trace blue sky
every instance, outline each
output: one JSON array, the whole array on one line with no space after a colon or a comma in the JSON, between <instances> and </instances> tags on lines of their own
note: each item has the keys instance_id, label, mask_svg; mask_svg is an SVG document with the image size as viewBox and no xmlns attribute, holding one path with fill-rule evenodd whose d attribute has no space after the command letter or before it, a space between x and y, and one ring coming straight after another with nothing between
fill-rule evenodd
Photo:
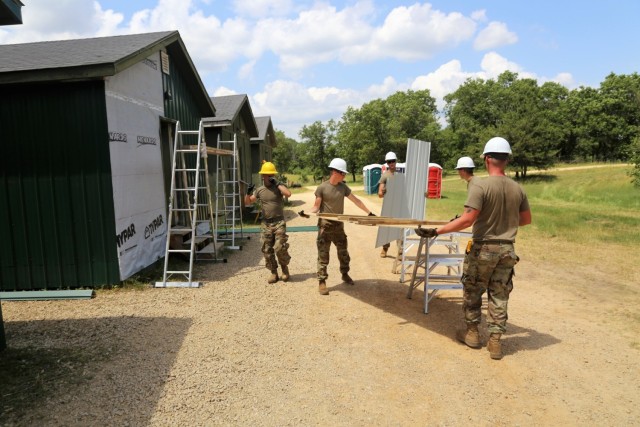
<instances>
[{"instance_id":1,"label":"blue sky","mask_svg":"<svg viewBox=\"0 0 640 427\"><path fill-rule=\"evenodd\" d=\"M565 0L457 0L411 1L353 0L347 1L261 0L23 0L23 25L0 27L0 43L4 44L173 30L179 31L210 96L247 93L255 116L270 115L276 128L297 139L300 128L317 120L339 119L348 106L358 107L372 99L385 98L398 90L429 89L442 107L442 97L453 91L468 78L494 78L507 69L542 82L555 81L571 89L581 86L598 86L609 73L628 74L640 71L640 25L640 0L589 1Z\"/></svg>"}]
</instances>

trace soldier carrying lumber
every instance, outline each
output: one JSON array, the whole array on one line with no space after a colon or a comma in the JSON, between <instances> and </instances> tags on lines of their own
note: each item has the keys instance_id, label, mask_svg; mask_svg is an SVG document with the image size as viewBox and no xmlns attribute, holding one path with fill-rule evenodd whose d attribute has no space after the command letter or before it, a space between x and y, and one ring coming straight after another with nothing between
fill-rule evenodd
<instances>
[{"instance_id":1,"label":"soldier carrying lumber","mask_svg":"<svg viewBox=\"0 0 640 427\"><path fill-rule=\"evenodd\" d=\"M263 181L263 185L259 187L253 195L254 184L249 185L245 199L245 205L252 204L259 200L261 204L262 215L261 234L262 251L266 262L266 268L272 272L267 283L275 283L281 278L285 283L290 277L288 266L291 258L288 252L288 236L286 232L286 223L284 217L284 197L291 197L291 192L284 183L277 181L275 177L277 173L274 163L264 162L259 173ZM282 270L282 276L278 277L278 261Z\"/></svg>"},{"instance_id":2,"label":"soldier carrying lumber","mask_svg":"<svg viewBox=\"0 0 640 427\"><path fill-rule=\"evenodd\" d=\"M344 231L344 224L340 221L332 221L320 217L318 224L317 249L318 247L317 275L319 282L319 293L324 296L329 294L326 284L330 246L332 242L336 247L343 282L353 286L354 282L348 273L350 269L350 258L347 246L347 237ZM345 159L335 158L329 163L330 175L329 179L318 186L315 192L316 200L310 211L314 213L321 213L344 214L344 199L347 198L368 215L375 216L364 204L360 199L355 196L344 182L344 178L348 172Z\"/></svg>"},{"instance_id":3,"label":"soldier carrying lumber","mask_svg":"<svg viewBox=\"0 0 640 427\"><path fill-rule=\"evenodd\" d=\"M490 176L480 180L474 180L469 184L467 200L462 216L437 229L416 229L416 233L422 237L434 237L438 235L462 230L472 225L473 239L472 245L467 248L462 278L464 303L463 308L467 330L458 331L457 338L471 348L478 348L482 346L478 330L481 317L482 296L486 289L488 298L488 329L490 336L487 346L491 359L501 359L503 355L500 339L506 328L508 299L513 287L512 278L515 264L520 260L513 249L518 227L531 224L531 213L527 197L523 188L505 174L505 169L512 151L507 139L495 136L486 143L483 154L485 166Z\"/></svg>"}]
</instances>

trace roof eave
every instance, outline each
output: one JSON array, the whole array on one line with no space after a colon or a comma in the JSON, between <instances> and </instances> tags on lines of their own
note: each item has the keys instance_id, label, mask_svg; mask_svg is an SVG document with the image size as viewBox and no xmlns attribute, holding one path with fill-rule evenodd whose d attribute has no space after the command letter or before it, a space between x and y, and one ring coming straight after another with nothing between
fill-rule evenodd
<instances>
[{"instance_id":1,"label":"roof eave","mask_svg":"<svg viewBox=\"0 0 640 427\"><path fill-rule=\"evenodd\" d=\"M104 63L87 66L47 69L29 70L0 73L0 84L8 84L55 81L77 81L101 79L106 76L111 76L116 73L116 69L112 63Z\"/></svg>"}]
</instances>

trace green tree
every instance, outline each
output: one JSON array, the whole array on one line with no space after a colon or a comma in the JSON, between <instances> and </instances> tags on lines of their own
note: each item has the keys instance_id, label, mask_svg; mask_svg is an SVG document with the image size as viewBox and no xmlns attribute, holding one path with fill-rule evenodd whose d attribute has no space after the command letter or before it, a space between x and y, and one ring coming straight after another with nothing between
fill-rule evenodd
<instances>
[{"instance_id":1,"label":"green tree","mask_svg":"<svg viewBox=\"0 0 640 427\"><path fill-rule=\"evenodd\" d=\"M628 158L629 150L635 139L639 134L640 122L640 76L636 73L629 75L617 75L612 73L606 77L598 89L582 87L571 92L569 98L569 110L572 123L569 144L563 148L563 156L571 156L579 159L602 160L624 160Z\"/></svg>"},{"instance_id":2,"label":"green tree","mask_svg":"<svg viewBox=\"0 0 640 427\"><path fill-rule=\"evenodd\" d=\"M545 83L541 88L534 79L519 79L517 73L506 71L495 80L469 79L453 93L446 96L445 114L451 129L445 134L452 138L451 142L458 155L468 155L477 158L482 152L484 143L493 136L504 136L511 144L513 152L512 166L524 177L530 167L547 168L555 162L558 148L566 136L566 114L564 103L568 94L560 85L553 83Z\"/></svg>"},{"instance_id":3,"label":"green tree","mask_svg":"<svg viewBox=\"0 0 640 427\"><path fill-rule=\"evenodd\" d=\"M297 141L291 138L287 137L283 131L277 130L275 131L276 141L276 146L273 150L273 156L274 162L281 173L288 173L293 172L296 165L296 157L297 151L296 146L298 145Z\"/></svg>"},{"instance_id":4,"label":"green tree","mask_svg":"<svg viewBox=\"0 0 640 427\"><path fill-rule=\"evenodd\" d=\"M440 129L437 119L437 109L435 103L428 90L414 91L410 90L406 92L397 92L384 100L378 99L366 103L359 109L351 107L343 114L338 131L338 152L347 160L355 176L355 171L368 164L375 163L382 163L386 152L394 151L400 159L406 159L407 139L412 138L430 141L436 140Z\"/></svg>"},{"instance_id":5,"label":"green tree","mask_svg":"<svg viewBox=\"0 0 640 427\"><path fill-rule=\"evenodd\" d=\"M462 156L470 156L477 159L482 152L483 144L492 136L493 130L497 127L501 113L497 84L494 80L469 79L454 91L444 97L445 102L444 113L448 126L444 135L448 144L448 165L455 164L455 159Z\"/></svg>"},{"instance_id":6,"label":"green tree","mask_svg":"<svg viewBox=\"0 0 640 427\"><path fill-rule=\"evenodd\" d=\"M321 179L327 174L329 161L336 155L335 140L337 125L334 120L330 120L326 125L319 120L308 126L306 125L302 128L299 135L301 139L301 143L304 147L301 153L301 159L306 168L313 175L314 183L317 179Z\"/></svg>"},{"instance_id":7,"label":"green tree","mask_svg":"<svg viewBox=\"0 0 640 427\"><path fill-rule=\"evenodd\" d=\"M628 149L628 155L629 161L633 163L634 165L633 169L629 173L632 179L632 182L635 186L640 187L640 136L637 136L633 142Z\"/></svg>"}]
</instances>

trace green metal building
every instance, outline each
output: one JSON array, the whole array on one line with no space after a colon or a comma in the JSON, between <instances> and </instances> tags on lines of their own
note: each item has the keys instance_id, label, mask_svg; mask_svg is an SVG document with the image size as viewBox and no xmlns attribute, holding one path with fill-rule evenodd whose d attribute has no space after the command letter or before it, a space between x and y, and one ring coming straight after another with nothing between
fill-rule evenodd
<instances>
[{"instance_id":1,"label":"green metal building","mask_svg":"<svg viewBox=\"0 0 640 427\"><path fill-rule=\"evenodd\" d=\"M177 31L109 37L8 45L0 45L0 162L0 291L68 289L118 283L163 256L166 238L166 213L171 171L171 151L175 125L178 120L182 129L197 129L202 117L215 117L215 109Z\"/></svg>"},{"instance_id":2,"label":"green metal building","mask_svg":"<svg viewBox=\"0 0 640 427\"><path fill-rule=\"evenodd\" d=\"M276 136L270 116L264 116L255 118L257 124L259 135L258 137L251 138L251 171L254 176L259 172L263 161L273 161L273 150L276 146ZM277 168L280 165L276 165Z\"/></svg>"},{"instance_id":3,"label":"green metal building","mask_svg":"<svg viewBox=\"0 0 640 427\"><path fill-rule=\"evenodd\" d=\"M0 0L0 25L15 25L22 24L22 18L21 9L23 5L22 1L16 0Z\"/></svg>"},{"instance_id":4,"label":"green metal building","mask_svg":"<svg viewBox=\"0 0 640 427\"><path fill-rule=\"evenodd\" d=\"M215 147L218 138L224 141L233 140L235 134L237 149L238 177L241 182L252 182L252 162L251 139L259 136L256 121L246 94L231 95L214 97L210 98L216 109L216 116L207 120L205 132L207 145ZM228 169L232 160L229 156L219 159L223 162L222 167ZM242 191L243 195L246 188L243 184ZM244 204L242 196L239 203ZM210 167L211 171L216 170Z\"/></svg>"}]
</instances>

